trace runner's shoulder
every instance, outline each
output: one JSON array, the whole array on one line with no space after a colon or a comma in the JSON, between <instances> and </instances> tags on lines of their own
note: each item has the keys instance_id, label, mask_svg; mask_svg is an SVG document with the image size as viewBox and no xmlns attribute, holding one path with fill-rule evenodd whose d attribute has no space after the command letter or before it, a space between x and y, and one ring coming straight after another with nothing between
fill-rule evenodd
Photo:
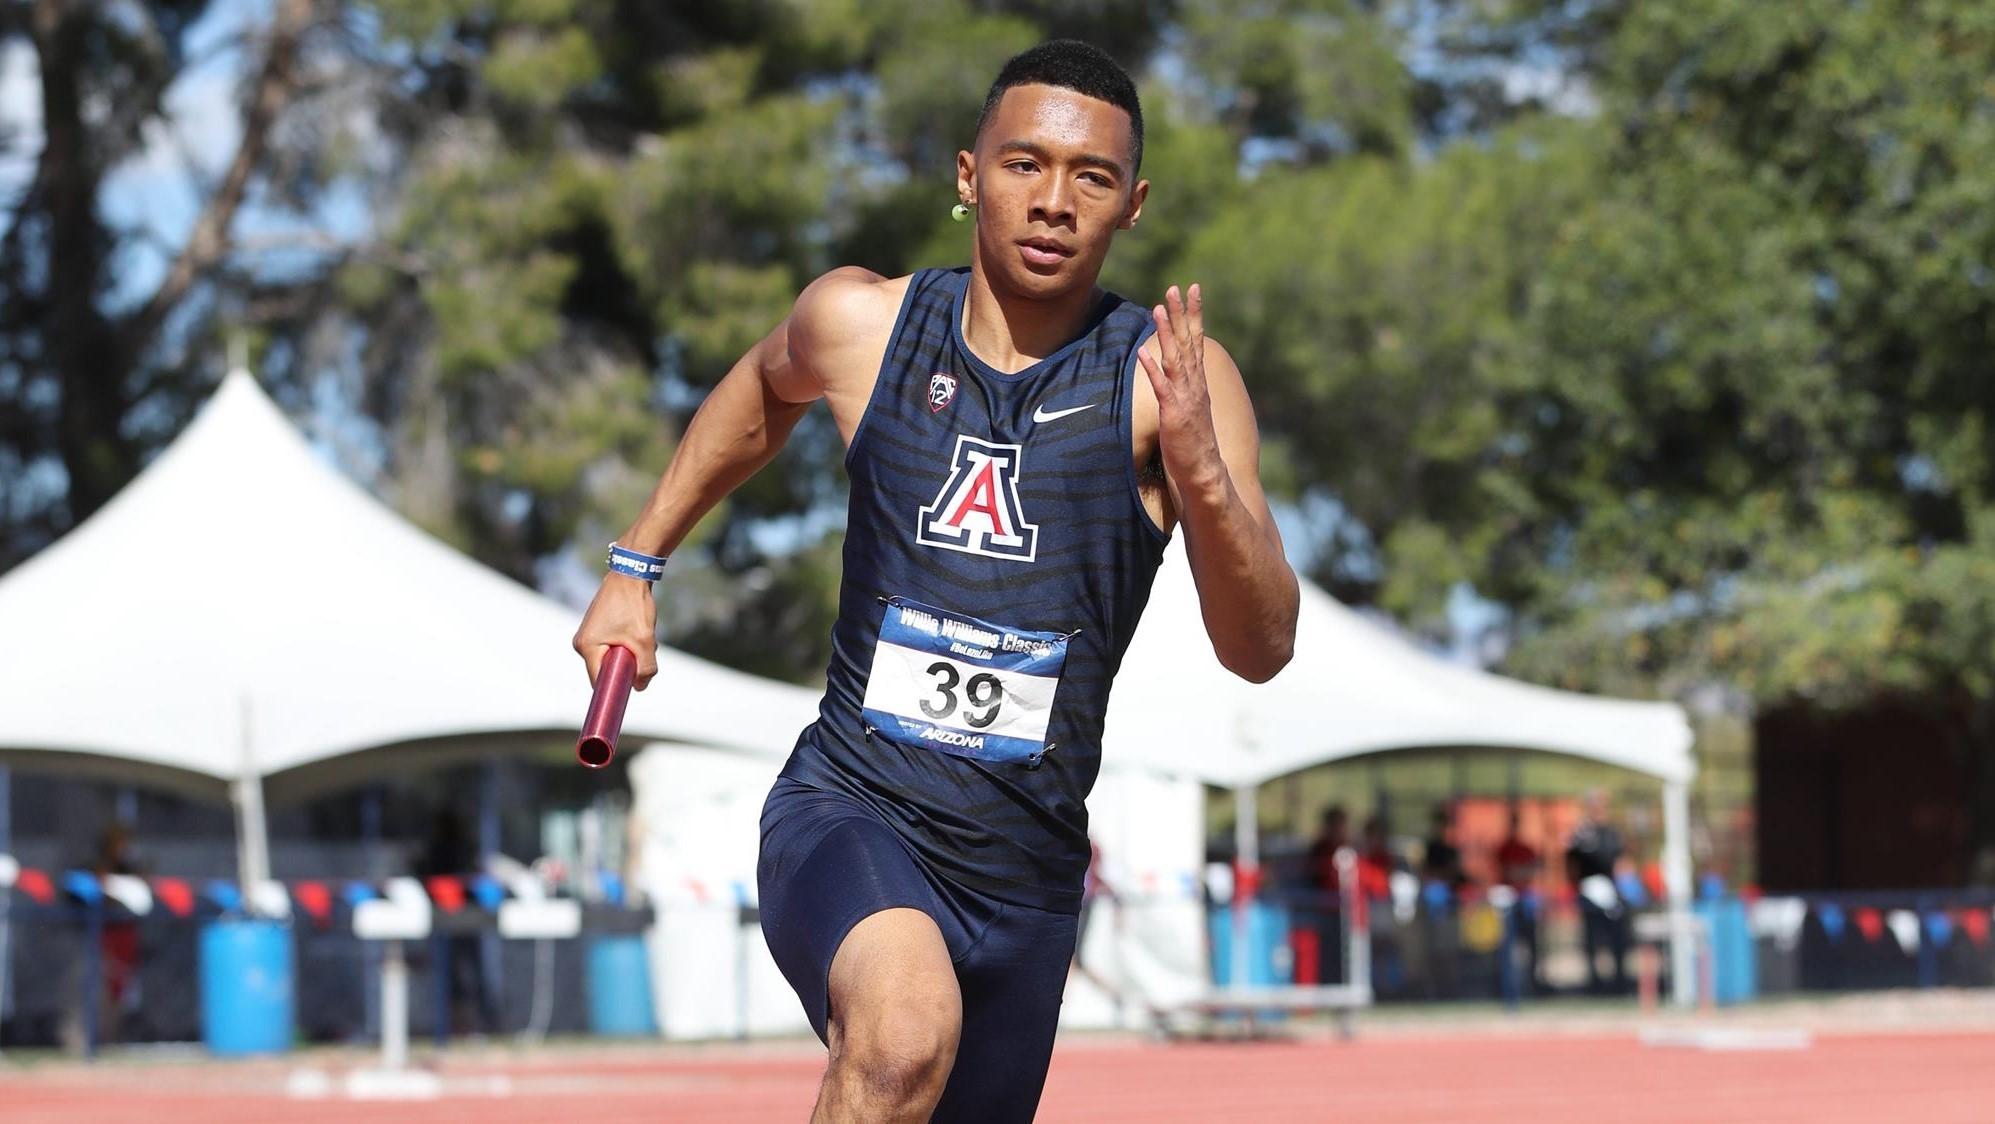
<instances>
[{"instance_id":1,"label":"runner's shoulder","mask_svg":"<svg viewBox=\"0 0 1995 1124\"><path fill-rule=\"evenodd\" d=\"M795 302L791 315L791 332L802 332L812 343L838 343L851 336L868 336L890 331L913 275L890 278L861 267L848 266L831 269L806 286Z\"/></svg>"},{"instance_id":2,"label":"runner's shoulder","mask_svg":"<svg viewBox=\"0 0 1995 1124\"><path fill-rule=\"evenodd\" d=\"M856 372L876 370L889 344L900 305L912 277L887 278L860 267L843 267L827 272L808 285L798 297L787 321L788 346L790 361L815 374L819 385L830 390Z\"/></svg>"}]
</instances>

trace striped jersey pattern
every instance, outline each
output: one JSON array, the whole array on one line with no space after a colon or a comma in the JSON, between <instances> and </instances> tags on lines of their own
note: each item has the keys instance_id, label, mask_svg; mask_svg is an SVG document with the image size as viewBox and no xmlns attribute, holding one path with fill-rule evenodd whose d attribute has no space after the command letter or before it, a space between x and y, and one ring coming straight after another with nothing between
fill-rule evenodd
<instances>
[{"instance_id":1,"label":"striped jersey pattern","mask_svg":"<svg viewBox=\"0 0 1995 1124\"><path fill-rule=\"evenodd\" d=\"M783 775L816 787L846 793L874 810L934 873L998 898L1044 909L1078 911L1090 853L1084 799L1096 780L1109 688L1145 605L1167 538L1142 505L1132 458L1131 418L1137 349L1154 328L1148 310L1105 293L1081 337L1022 372L999 373L969 352L960 329L970 270L922 270L910 282L874 391L846 455L850 497L839 611L819 719L802 734Z\"/></svg>"}]
</instances>

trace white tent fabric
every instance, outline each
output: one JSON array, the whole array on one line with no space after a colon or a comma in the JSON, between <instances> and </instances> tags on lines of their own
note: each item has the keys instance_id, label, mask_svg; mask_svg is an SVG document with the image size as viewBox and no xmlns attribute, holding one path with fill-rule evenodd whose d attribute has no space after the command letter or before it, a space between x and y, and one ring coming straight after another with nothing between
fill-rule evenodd
<instances>
[{"instance_id":1,"label":"white tent fabric","mask_svg":"<svg viewBox=\"0 0 1995 1124\"><path fill-rule=\"evenodd\" d=\"M648 945L654 1005L661 1034L668 1039L698 1040L750 1035L809 1034L804 1011L771 956L758 925L741 923L740 905L757 902L756 869L760 840L759 823L762 804L785 759L780 756L663 745L646 747L630 761L632 809L639 825L638 864L632 880L658 912Z\"/></svg>"},{"instance_id":2,"label":"white tent fabric","mask_svg":"<svg viewBox=\"0 0 1995 1124\"><path fill-rule=\"evenodd\" d=\"M141 763L218 779L274 774L372 747L467 735L574 731L589 701L583 667L568 645L579 615L462 556L414 527L322 462L246 372L231 373L186 431L128 487L80 527L0 580L0 751L65 751ZM815 713L815 694L663 650L660 677L629 703L625 736L783 753Z\"/></svg>"},{"instance_id":3,"label":"white tent fabric","mask_svg":"<svg viewBox=\"0 0 1995 1124\"><path fill-rule=\"evenodd\" d=\"M1151 601L1116 680L1105 733L1104 759L1126 767L1139 764L1224 787L1257 784L1310 766L1374 752L1423 747L1474 747L1542 750L1602 761L1678 783L1693 775L1690 728L1675 704L1606 699L1528 685L1442 660L1389 633L1305 582L1293 661L1269 684L1252 685L1224 670L1213 653L1180 535L1159 572Z\"/></svg>"},{"instance_id":4,"label":"white tent fabric","mask_svg":"<svg viewBox=\"0 0 1995 1124\"><path fill-rule=\"evenodd\" d=\"M1204 865L1205 793L1200 781L1139 768L1126 768L1109 761L1088 798L1090 836L1097 848L1100 876L1111 892L1096 898L1078 952L1084 972L1071 974L1059 1016L1066 1028L1148 1028L1146 1003L1166 1007L1190 1000L1204 991L1208 982L1204 897L1199 882Z\"/></svg>"}]
</instances>

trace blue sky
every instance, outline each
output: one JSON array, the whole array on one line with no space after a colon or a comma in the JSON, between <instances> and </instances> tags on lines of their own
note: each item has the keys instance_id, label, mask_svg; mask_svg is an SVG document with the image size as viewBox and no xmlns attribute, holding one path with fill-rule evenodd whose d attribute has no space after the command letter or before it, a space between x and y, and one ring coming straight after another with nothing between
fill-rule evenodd
<instances>
[{"instance_id":1,"label":"blue sky","mask_svg":"<svg viewBox=\"0 0 1995 1124\"><path fill-rule=\"evenodd\" d=\"M109 172L100 201L101 214L118 228L145 232L145 237L128 241L115 268L114 305L130 304L153 291L196 220L209 183L219 176L238 145L242 126L237 94L253 58L242 42L266 24L269 8L268 0L215 0L186 36L185 55L192 63L165 92L165 117L147 124L144 147ZM0 205L10 205L30 177L41 142L39 76L35 55L28 43L16 41L0 49L0 135L11 135L15 142L0 154ZM290 216L251 201L237 217L237 233L265 238L309 227L347 241L364 234L369 216L357 187L347 185L331 193L325 206L311 216Z\"/></svg>"}]
</instances>

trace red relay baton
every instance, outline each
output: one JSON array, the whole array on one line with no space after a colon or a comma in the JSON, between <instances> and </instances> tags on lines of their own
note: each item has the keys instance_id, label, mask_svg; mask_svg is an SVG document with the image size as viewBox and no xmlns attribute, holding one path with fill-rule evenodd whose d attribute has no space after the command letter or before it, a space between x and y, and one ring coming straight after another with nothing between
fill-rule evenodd
<instances>
[{"instance_id":1,"label":"red relay baton","mask_svg":"<svg viewBox=\"0 0 1995 1124\"><path fill-rule=\"evenodd\" d=\"M635 657L628 648L618 645L608 647L600 666L593 693L576 747L577 760L585 767L599 769L607 766L612 761L634 679Z\"/></svg>"}]
</instances>

